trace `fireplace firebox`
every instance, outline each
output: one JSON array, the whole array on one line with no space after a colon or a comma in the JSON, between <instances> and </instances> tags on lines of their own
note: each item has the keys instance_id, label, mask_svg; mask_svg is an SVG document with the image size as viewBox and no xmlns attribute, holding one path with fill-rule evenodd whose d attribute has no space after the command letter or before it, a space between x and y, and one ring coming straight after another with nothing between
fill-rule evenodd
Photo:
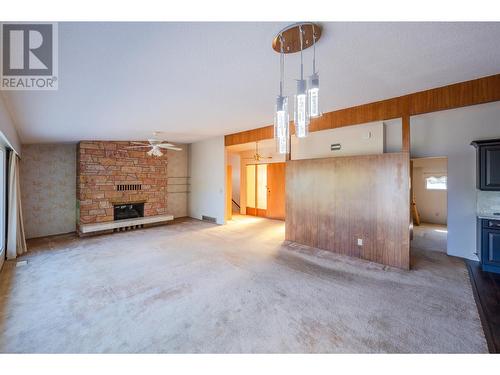
<instances>
[{"instance_id":1,"label":"fireplace firebox","mask_svg":"<svg viewBox=\"0 0 500 375\"><path fill-rule=\"evenodd\" d=\"M114 205L114 220L118 220L129 219L133 218L144 217L144 203L130 203L128 204L120 204Z\"/></svg>"}]
</instances>

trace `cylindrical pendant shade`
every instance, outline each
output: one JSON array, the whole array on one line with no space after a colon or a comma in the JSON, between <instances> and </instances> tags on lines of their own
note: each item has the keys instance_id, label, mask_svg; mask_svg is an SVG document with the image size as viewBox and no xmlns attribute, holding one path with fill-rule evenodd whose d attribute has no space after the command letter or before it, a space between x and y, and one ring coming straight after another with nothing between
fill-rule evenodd
<instances>
[{"instance_id":1,"label":"cylindrical pendant shade","mask_svg":"<svg viewBox=\"0 0 500 375\"><path fill-rule=\"evenodd\" d=\"M276 144L276 151L280 154L285 154L289 152L289 122L288 101L288 97L278 96L276 102L274 120L274 133Z\"/></svg>"},{"instance_id":2,"label":"cylindrical pendant shade","mask_svg":"<svg viewBox=\"0 0 500 375\"><path fill-rule=\"evenodd\" d=\"M319 100L319 76L317 73L313 73L310 77L309 81L308 94L308 101L309 111L310 117L320 117Z\"/></svg>"},{"instance_id":3,"label":"cylindrical pendant shade","mask_svg":"<svg viewBox=\"0 0 500 375\"><path fill-rule=\"evenodd\" d=\"M310 118L309 118L307 98L306 81L302 79L297 81L297 90L296 94L294 98L294 113L295 133L297 137L302 138L307 136L308 134Z\"/></svg>"}]
</instances>

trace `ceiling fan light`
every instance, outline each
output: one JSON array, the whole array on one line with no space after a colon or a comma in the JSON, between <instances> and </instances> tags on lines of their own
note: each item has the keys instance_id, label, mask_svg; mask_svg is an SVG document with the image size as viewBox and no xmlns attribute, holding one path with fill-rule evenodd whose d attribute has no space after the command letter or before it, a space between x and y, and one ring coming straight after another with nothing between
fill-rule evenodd
<instances>
[{"instance_id":1,"label":"ceiling fan light","mask_svg":"<svg viewBox=\"0 0 500 375\"><path fill-rule=\"evenodd\" d=\"M149 152L148 150L147 154L150 156L155 156L159 157L163 155L159 147L155 146L153 146Z\"/></svg>"}]
</instances>

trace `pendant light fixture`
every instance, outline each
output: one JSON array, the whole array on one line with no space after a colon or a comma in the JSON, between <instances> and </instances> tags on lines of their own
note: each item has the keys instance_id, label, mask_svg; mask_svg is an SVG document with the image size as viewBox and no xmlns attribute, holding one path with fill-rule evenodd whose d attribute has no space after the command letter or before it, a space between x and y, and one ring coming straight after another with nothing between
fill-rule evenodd
<instances>
[{"instance_id":1,"label":"pendant light fixture","mask_svg":"<svg viewBox=\"0 0 500 375\"><path fill-rule=\"evenodd\" d=\"M280 154L287 154L289 151L289 122L288 101L288 97L284 96L283 97L284 74L284 48L283 37L280 36L281 40L280 45L281 45L280 52L280 88L279 95L276 100L274 120L274 133L276 144L276 151Z\"/></svg>"},{"instance_id":2,"label":"pendant light fixture","mask_svg":"<svg viewBox=\"0 0 500 375\"><path fill-rule=\"evenodd\" d=\"M312 23L313 39L313 72L309 79L308 96L308 101L309 113L310 117L314 118L320 116L319 103L319 75L316 69L316 38L315 27Z\"/></svg>"},{"instance_id":3,"label":"pendant light fixture","mask_svg":"<svg viewBox=\"0 0 500 375\"><path fill-rule=\"evenodd\" d=\"M299 139L308 136L310 118L320 116L319 105L319 76L316 70L315 46L321 35L321 28L316 24L309 22L303 22L291 25L280 31L273 41L273 49L280 54L280 93L276 101L274 121L274 126L277 149L278 153L289 153L290 142L289 139L290 132L288 123L289 119L288 108L288 98L283 95L284 54L291 53L300 52L300 77L297 81L296 92L294 96L294 116L295 134ZM312 46L314 47L313 58L313 71L308 84L304 77L303 50Z\"/></svg>"},{"instance_id":4,"label":"pendant light fixture","mask_svg":"<svg viewBox=\"0 0 500 375\"><path fill-rule=\"evenodd\" d=\"M297 89L296 93L294 97L294 113L295 133L298 138L302 138L308 136L308 131L310 119L309 115L307 99L307 87L306 82L303 77L303 30L302 25L299 25L299 32L300 54L300 78L297 82Z\"/></svg>"}]
</instances>

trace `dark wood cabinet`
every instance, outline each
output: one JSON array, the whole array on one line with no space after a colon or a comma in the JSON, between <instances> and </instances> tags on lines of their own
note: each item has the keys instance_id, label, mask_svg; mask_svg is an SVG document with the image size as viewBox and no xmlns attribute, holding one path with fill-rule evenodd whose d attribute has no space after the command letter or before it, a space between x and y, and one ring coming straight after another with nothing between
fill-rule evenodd
<instances>
[{"instance_id":1,"label":"dark wood cabinet","mask_svg":"<svg viewBox=\"0 0 500 375\"><path fill-rule=\"evenodd\" d=\"M477 188L481 190L500 191L500 139L495 139L491 140L483 140L473 141L471 144L477 148L477 173L476 182Z\"/></svg>"},{"instance_id":2,"label":"dark wood cabinet","mask_svg":"<svg viewBox=\"0 0 500 375\"><path fill-rule=\"evenodd\" d=\"M478 229L480 229L480 233L478 233L480 240L480 256L483 270L486 271L500 273L500 220L480 219Z\"/></svg>"}]
</instances>

